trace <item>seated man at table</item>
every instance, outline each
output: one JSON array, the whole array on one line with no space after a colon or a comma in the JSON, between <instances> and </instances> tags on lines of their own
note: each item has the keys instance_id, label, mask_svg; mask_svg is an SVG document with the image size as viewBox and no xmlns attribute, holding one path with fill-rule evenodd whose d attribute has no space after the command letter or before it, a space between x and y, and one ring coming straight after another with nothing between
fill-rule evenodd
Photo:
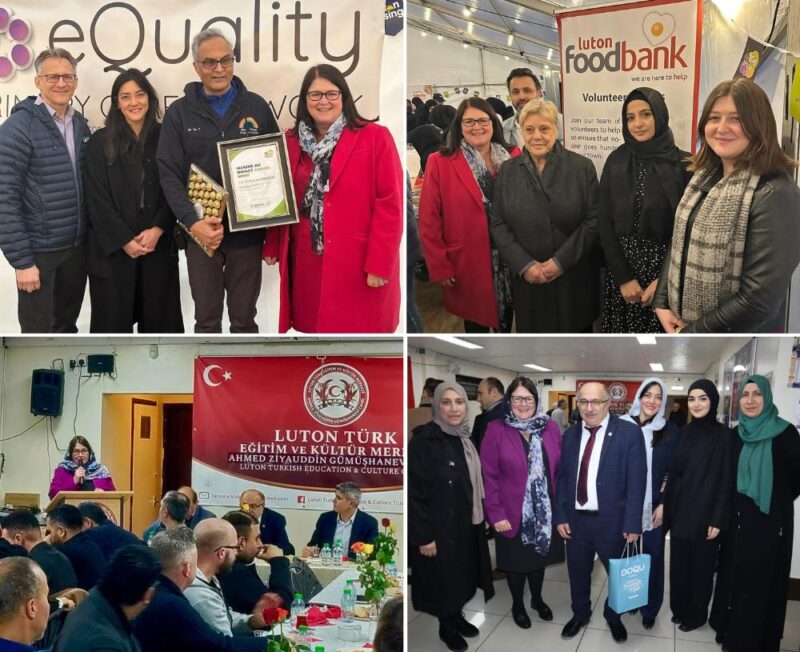
<instances>
[{"instance_id":1,"label":"seated man at table","mask_svg":"<svg viewBox=\"0 0 800 652\"><path fill-rule=\"evenodd\" d=\"M83 518L83 529L102 551L108 560L116 550L129 545L144 544L135 535L125 530L112 522L98 503L91 501L84 501L78 507Z\"/></svg>"},{"instance_id":2,"label":"seated man at table","mask_svg":"<svg viewBox=\"0 0 800 652\"><path fill-rule=\"evenodd\" d=\"M185 526L164 531L153 537L149 547L160 561L161 569L158 586L148 608L144 610L134 622L134 633L139 642L142 652L188 651L195 652L263 652L265 644L263 639L251 637L234 637L226 636L209 626L187 600L182 592L194 581L197 570L197 551L194 532Z\"/></svg>"},{"instance_id":3,"label":"seated man at table","mask_svg":"<svg viewBox=\"0 0 800 652\"><path fill-rule=\"evenodd\" d=\"M0 560L0 652L25 652L34 650L32 645L42 637L46 629L50 612L48 601L48 588L45 575L36 563L24 557L13 557Z\"/></svg>"},{"instance_id":4,"label":"seated man at table","mask_svg":"<svg viewBox=\"0 0 800 652\"><path fill-rule=\"evenodd\" d=\"M303 557L312 556L314 547L322 547L326 542L332 549L337 541L341 541L342 546L350 558L354 558L355 554L350 550L350 546L356 542L373 543L378 532L378 524L375 518L358 509L361 496L361 491L359 486L351 482L343 482L336 485L333 506L333 511L322 513L318 519L311 539L303 551Z\"/></svg>"},{"instance_id":5,"label":"seated man at table","mask_svg":"<svg viewBox=\"0 0 800 652\"><path fill-rule=\"evenodd\" d=\"M247 489L241 495L239 501L241 510L249 513L260 521L260 538L263 545L271 544L277 546L287 555L295 555L295 547L290 543L286 529L286 518L279 513L265 506L265 495L257 489Z\"/></svg>"},{"instance_id":6,"label":"seated man at table","mask_svg":"<svg viewBox=\"0 0 800 652\"><path fill-rule=\"evenodd\" d=\"M183 494L177 491L167 491L161 501L161 503L158 520L151 524L144 532L142 537L144 542L149 544L150 540L158 533L167 530L176 528L185 525L188 515L190 507L189 499Z\"/></svg>"},{"instance_id":7,"label":"seated man at table","mask_svg":"<svg viewBox=\"0 0 800 652\"><path fill-rule=\"evenodd\" d=\"M155 593L155 585L161 572L160 563L151 550L140 543L125 547L117 552L108 562L106 570L97 585L67 618L57 640L54 652L132 652L138 649L130 624L149 604Z\"/></svg>"},{"instance_id":8,"label":"seated man at table","mask_svg":"<svg viewBox=\"0 0 800 652\"><path fill-rule=\"evenodd\" d=\"M13 511L4 518L2 526L2 539L11 544L21 547L23 554L27 551L27 555L41 567L46 576L51 594L56 594L68 589L77 587L78 583L75 572L70 561L65 555L43 540L41 530L36 516L30 511L26 509L19 509Z\"/></svg>"},{"instance_id":9,"label":"seated man at table","mask_svg":"<svg viewBox=\"0 0 800 652\"><path fill-rule=\"evenodd\" d=\"M185 591L185 597L206 622L213 628L226 635L253 635L253 630L265 627L265 623L260 610L255 610L251 613L241 613L233 610L226 604L218 577L229 572L233 566L239 546L235 528L227 521L217 518L203 520L195 530L197 552L198 556L196 578Z\"/></svg>"},{"instance_id":10,"label":"seated man at table","mask_svg":"<svg viewBox=\"0 0 800 652\"><path fill-rule=\"evenodd\" d=\"M250 613L264 596L269 596L260 607L275 606L288 608L292 601L292 586L288 559L278 547L270 544L263 547L263 553L259 554L262 548L260 540L258 520L250 514L242 511L232 511L222 517L235 528L238 540L238 548L234 565L229 572L218 576L226 603L235 611L242 613ZM267 586L259 575L255 560L257 556L269 562L270 573Z\"/></svg>"},{"instance_id":11,"label":"seated man at table","mask_svg":"<svg viewBox=\"0 0 800 652\"><path fill-rule=\"evenodd\" d=\"M106 558L102 551L86 532L82 532L83 522L80 510L75 505L61 505L47 514L46 522L50 543L70 560L77 578L77 586L88 591L93 588L105 569L106 563Z\"/></svg>"},{"instance_id":12,"label":"seated man at table","mask_svg":"<svg viewBox=\"0 0 800 652\"><path fill-rule=\"evenodd\" d=\"M212 512L199 505L198 500L198 495L192 487L188 486L183 486L176 490L188 498L190 503L189 507L189 511L187 515L186 525L192 529L194 529L200 521L210 518L214 518L217 516Z\"/></svg>"}]
</instances>

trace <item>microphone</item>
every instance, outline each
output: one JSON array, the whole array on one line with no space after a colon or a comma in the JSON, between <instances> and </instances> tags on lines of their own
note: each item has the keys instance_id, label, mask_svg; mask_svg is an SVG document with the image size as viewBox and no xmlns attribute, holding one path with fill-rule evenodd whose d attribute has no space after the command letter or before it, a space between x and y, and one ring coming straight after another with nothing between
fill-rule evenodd
<instances>
[{"instance_id":1,"label":"microphone","mask_svg":"<svg viewBox=\"0 0 800 652\"><path fill-rule=\"evenodd\" d=\"M85 477L86 476L81 476L79 479L78 484L81 485L84 483ZM84 464L81 463L77 465L79 468L84 469Z\"/></svg>"}]
</instances>

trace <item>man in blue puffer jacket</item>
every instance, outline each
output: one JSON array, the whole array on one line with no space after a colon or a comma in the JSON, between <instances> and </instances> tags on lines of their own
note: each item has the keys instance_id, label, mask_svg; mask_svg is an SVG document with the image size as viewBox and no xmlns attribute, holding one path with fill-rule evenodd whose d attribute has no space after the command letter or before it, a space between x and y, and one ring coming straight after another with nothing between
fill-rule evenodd
<instances>
[{"instance_id":1,"label":"man in blue puffer jacket","mask_svg":"<svg viewBox=\"0 0 800 652\"><path fill-rule=\"evenodd\" d=\"M75 333L86 284L86 217L81 175L84 146L90 135L86 119L69 105L77 86L76 61L65 49L49 49L39 54L35 61L36 85L40 92L38 97L28 97L13 108L10 116L0 127L0 225L0 248L15 271L18 290L18 318L23 333L50 332Z\"/></svg>"}]
</instances>

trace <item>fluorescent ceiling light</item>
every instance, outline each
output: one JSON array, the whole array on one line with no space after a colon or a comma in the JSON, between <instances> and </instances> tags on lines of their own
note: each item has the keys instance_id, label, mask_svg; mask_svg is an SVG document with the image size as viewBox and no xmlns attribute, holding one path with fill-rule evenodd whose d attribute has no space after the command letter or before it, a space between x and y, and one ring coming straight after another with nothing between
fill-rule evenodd
<instances>
[{"instance_id":1,"label":"fluorescent ceiling light","mask_svg":"<svg viewBox=\"0 0 800 652\"><path fill-rule=\"evenodd\" d=\"M684 391L684 389L685 389L683 385L674 385L670 387L671 392L672 391Z\"/></svg>"},{"instance_id":2,"label":"fluorescent ceiling light","mask_svg":"<svg viewBox=\"0 0 800 652\"><path fill-rule=\"evenodd\" d=\"M469 349L483 349L484 347L475 343L460 339L454 336L446 335L436 335L435 338L445 342L463 347Z\"/></svg>"},{"instance_id":3,"label":"fluorescent ceiling light","mask_svg":"<svg viewBox=\"0 0 800 652\"><path fill-rule=\"evenodd\" d=\"M524 366L533 370L544 372L548 372L553 371L550 369L539 365L533 364L525 364Z\"/></svg>"},{"instance_id":4,"label":"fluorescent ceiling light","mask_svg":"<svg viewBox=\"0 0 800 652\"><path fill-rule=\"evenodd\" d=\"M636 338L640 345L653 345L657 344L657 341L655 335L637 335Z\"/></svg>"},{"instance_id":5,"label":"fluorescent ceiling light","mask_svg":"<svg viewBox=\"0 0 800 652\"><path fill-rule=\"evenodd\" d=\"M662 364L660 363L650 363L651 370L655 372L663 372L664 369Z\"/></svg>"},{"instance_id":6,"label":"fluorescent ceiling light","mask_svg":"<svg viewBox=\"0 0 800 652\"><path fill-rule=\"evenodd\" d=\"M734 366L733 371L734 373L738 372L745 371L747 370L746 366L739 364L738 364Z\"/></svg>"}]
</instances>

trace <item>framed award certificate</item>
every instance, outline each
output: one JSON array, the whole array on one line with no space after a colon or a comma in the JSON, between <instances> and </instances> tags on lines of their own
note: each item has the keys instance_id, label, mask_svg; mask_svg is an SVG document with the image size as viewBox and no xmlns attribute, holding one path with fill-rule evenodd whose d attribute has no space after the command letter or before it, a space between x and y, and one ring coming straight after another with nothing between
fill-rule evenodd
<instances>
[{"instance_id":1,"label":"framed award certificate","mask_svg":"<svg viewBox=\"0 0 800 652\"><path fill-rule=\"evenodd\" d=\"M298 221L298 213L296 205L285 137L282 133L278 133L221 142L217 144L223 184L229 194L227 210L230 232L294 223Z\"/></svg>"}]
</instances>

